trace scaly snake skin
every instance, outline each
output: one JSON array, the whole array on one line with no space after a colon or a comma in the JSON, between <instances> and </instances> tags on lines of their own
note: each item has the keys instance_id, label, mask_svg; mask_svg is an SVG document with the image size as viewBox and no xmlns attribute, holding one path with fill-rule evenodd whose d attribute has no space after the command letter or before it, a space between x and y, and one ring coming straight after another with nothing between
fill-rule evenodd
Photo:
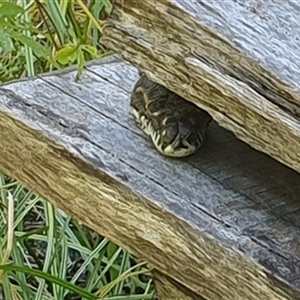
<instances>
[{"instance_id":1,"label":"scaly snake skin","mask_svg":"<svg viewBox=\"0 0 300 300\"><path fill-rule=\"evenodd\" d=\"M163 86L148 79L145 75L141 75L134 87L131 96L130 107L135 120L144 132L152 138L152 141L158 151L163 155L176 158L185 157L193 154L202 146L207 126L213 119L208 113L192 103L184 99L178 95L172 92Z\"/></svg>"}]
</instances>

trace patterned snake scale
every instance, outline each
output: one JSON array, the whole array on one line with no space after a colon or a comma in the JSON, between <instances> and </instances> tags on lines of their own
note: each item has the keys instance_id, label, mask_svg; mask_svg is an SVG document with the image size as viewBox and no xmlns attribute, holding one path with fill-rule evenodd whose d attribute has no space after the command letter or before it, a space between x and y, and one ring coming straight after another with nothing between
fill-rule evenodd
<instances>
[{"instance_id":1,"label":"patterned snake scale","mask_svg":"<svg viewBox=\"0 0 300 300\"><path fill-rule=\"evenodd\" d=\"M151 137L152 141L156 148L162 155L177 158L189 156L193 154L200 148L203 143L206 130L213 118L208 113L197 106L169 90L163 86L150 80L145 75L141 74L131 93L130 108L135 120L144 132Z\"/></svg>"}]
</instances>

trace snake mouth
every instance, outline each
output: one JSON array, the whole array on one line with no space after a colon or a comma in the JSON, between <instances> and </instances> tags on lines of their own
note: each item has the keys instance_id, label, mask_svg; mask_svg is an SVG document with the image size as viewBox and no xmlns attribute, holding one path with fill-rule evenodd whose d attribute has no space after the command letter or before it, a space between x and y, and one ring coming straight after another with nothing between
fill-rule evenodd
<instances>
[{"instance_id":1,"label":"snake mouth","mask_svg":"<svg viewBox=\"0 0 300 300\"><path fill-rule=\"evenodd\" d=\"M163 153L164 155L177 158L189 156L193 154L197 149L198 148L193 145L188 144L190 145L189 146L185 146L185 144L182 148L181 146L175 148L171 145L168 145L165 149L164 147Z\"/></svg>"},{"instance_id":2,"label":"snake mouth","mask_svg":"<svg viewBox=\"0 0 300 300\"><path fill-rule=\"evenodd\" d=\"M149 121L148 127L149 125L148 132L149 132L152 139L153 143L158 151L165 156L176 158L180 158L184 157L189 156L195 153L199 147L200 147L201 143L200 141L195 141L194 143L190 143L186 138L182 138L182 134L178 131L177 135L175 137L172 142L168 142L167 144L163 141L163 137L157 132L153 130L153 128Z\"/></svg>"},{"instance_id":3,"label":"snake mouth","mask_svg":"<svg viewBox=\"0 0 300 300\"><path fill-rule=\"evenodd\" d=\"M179 132L173 141L173 142L166 146L163 150L163 154L167 156L174 157L178 158L183 157L189 156L193 154L199 147L190 143L185 139L182 139L180 133L181 132Z\"/></svg>"}]
</instances>

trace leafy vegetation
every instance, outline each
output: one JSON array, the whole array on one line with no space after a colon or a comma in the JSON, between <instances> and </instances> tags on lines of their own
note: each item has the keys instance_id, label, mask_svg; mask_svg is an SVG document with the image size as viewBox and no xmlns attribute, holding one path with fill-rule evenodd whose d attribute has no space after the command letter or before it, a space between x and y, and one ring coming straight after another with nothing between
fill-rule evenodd
<instances>
[{"instance_id":1,"label":"leafy vegetation","mask_svg":"<svg viewBox=\"0 0 300 300\"><path fill-rule=\"evenodd\" d=\"M154 299L152 280L144 263L139 263L127 252L58 210L49 203L11 178L0 173L0 299L24 299L28 300L37 299L94 299L125 300ZM105 20L112 9L111 3L107 0L1 0L0 5L0 82L4 83L24 77L64 68L73 64L78 65L78 76L82 74L84 62L111 54L98 43Z\"/></svg>"}]
</instances>

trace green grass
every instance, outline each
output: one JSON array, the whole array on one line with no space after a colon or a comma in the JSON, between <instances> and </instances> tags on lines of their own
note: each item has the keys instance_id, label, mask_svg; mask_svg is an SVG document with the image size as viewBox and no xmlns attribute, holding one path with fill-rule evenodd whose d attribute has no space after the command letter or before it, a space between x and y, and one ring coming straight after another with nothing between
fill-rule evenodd
<instances>
[{"instance_id":1,"label":"green grass","mask_svg":"<svg viewBox=\"0 0 300 300\"><path fill-rule=\"evenodd\" d=\"M4 174L0 174L0 299L58 299L94 299L127 300L154 299L153 283L149 272L144 263L139 263L127 252L91 230L80 224L69 216L65 216L49 203ZM4 83L24 77L59 69L76 64L78 68L78 77L82 74L84 63L90 60L100 58L110 54L99 42L103 25L112 8L109 0L7 0L0 2L0 82Z\"/></svg>"}]
</instances>

